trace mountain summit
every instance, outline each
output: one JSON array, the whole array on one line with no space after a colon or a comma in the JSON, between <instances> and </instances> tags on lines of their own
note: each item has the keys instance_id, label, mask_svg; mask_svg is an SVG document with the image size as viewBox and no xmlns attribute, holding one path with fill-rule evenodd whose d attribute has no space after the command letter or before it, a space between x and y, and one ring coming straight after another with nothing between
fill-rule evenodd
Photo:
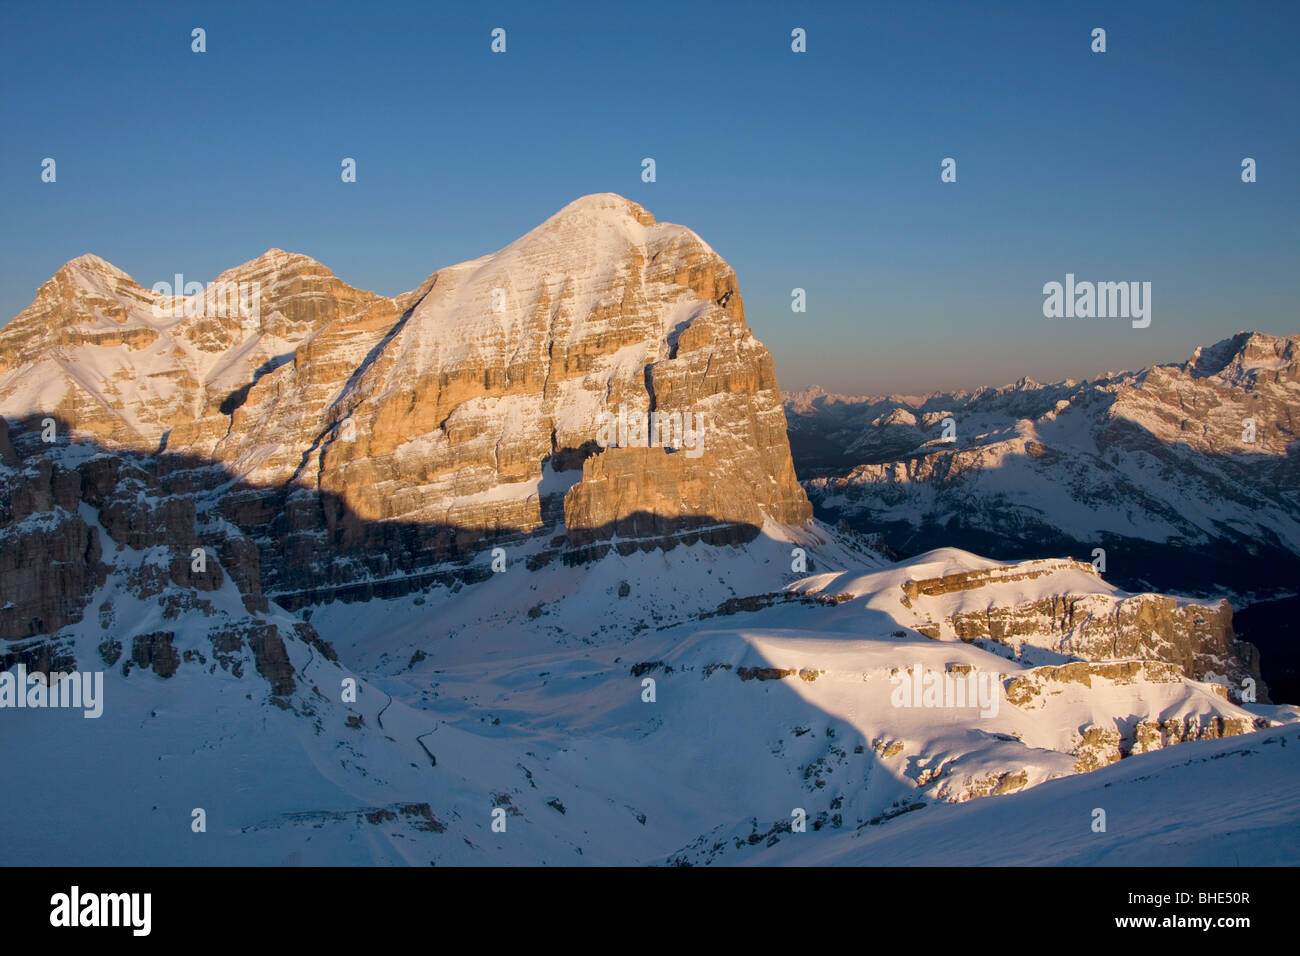
<instances>
[{"instance_id":1,"label":"mountain summit","mask_svg":"<svg viewBox=\"0 0 1300 956\"><path fill-rule=\"evenodd\" d=\"M212 286L239 289L238 308L211 309L220 296L160 297L98 257L84 256L66 265L0 337L0 352L11 358L0 377L0 413L14 422L57 418L73 436L93 437L104 449L176 456L204 465L206 487L230 486L219 510L263 544L263 565L278 590L349 584L463 558L494 540L519 539L560 526L569 556L599 555L617 538L623 547L701 538L727 544L751 539L767 521L800 526L812 512L791 464L784 414L771 356L749 331L734 270L689 228L660 222L638 204L609 193L581 197L499 252L439 270L403 297L389 298L354 289L311 258L274 249L217 277ZM637 422L677 429L662 445ZM312 494L313 507L286 505L298 491ZM308 542L328 541L334 558L326 560ZM241 297L256 294L255 310Z\"/></svg>"}]
</instances>

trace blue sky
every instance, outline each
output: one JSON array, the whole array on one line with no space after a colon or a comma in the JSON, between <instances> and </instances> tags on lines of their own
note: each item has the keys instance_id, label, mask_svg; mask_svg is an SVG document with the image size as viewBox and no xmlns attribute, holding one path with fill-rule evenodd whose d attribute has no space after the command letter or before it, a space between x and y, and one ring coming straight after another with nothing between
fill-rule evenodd
<instances>
[{"instance_id":1,"label":"blue sky","mask_svg":"<svg viewBox=\"0 0 1300 956\"><path fill-rule=\"evenodd\" d=\"M1295 287L1300 271L1300 59L1293 50L1300 11L1295 3L863 3L119 4L6 3L0 10L0 212L0 320L15 316L65 260L88 251L105 257L147 286L180 272L201 282L274 246L314 256L351 284L390 295L411 289L435 269L498 249L579 195L612 190L644 204L659 219L690 225L737 269L751 328L772 349L783 388L818 382L837 391L912 392L1099 373L1184 358L1194 349L1248 327L1278 334L1300 333ZM1042 286L1070 272L1080 279L1152 282L1153 323L1143 330L1121 319L1044 319ZM357 158L357 183L340 182L341 158ZM808 313L791 313L791 288L807 289ZM1090 52L1091 28L1107 29L1107 53ZM492 28L507 29L507 53L490 53ZM942 158L957 159L957 183L940 183ZM41 159L57 159L57 183L40 182ZM792 28L807 30L807 54L790 52ZM191 28L207 30L207 53L191 53ZM1258 182L1241 183L1240 161L1257 159ZM641 182L641 159L656 158L657 182Z\"/></svg>"}]
</instances>

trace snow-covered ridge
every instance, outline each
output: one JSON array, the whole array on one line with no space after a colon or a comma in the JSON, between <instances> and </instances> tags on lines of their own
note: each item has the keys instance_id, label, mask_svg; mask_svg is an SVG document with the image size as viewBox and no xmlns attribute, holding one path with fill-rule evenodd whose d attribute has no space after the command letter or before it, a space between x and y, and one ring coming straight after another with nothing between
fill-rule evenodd
<instances>
[{"instance_id":1,"label":"snow-covered ridge","mask_svg":"<svg viewBox=\"0 0 1300 956\"><path fill-rule=\"evenodd\" d=\"M1198 352L1185 363L1160 365L1091 382L1033 383L927 397L919 401L888 399L834 399L815 393L786 397L796 464L820 516L866 529L887 529L886 542L906 553L951 542L1018 557L1039 553L1141 552L1120 569L1125 581L1147 587L1266 596L1277 591L1289 572L1269 573L1278 562L1300 562L1300 491L1296 436L1300 431L1300 339L1244 332ZM1147 555L1150 547L1182 552L1172 560Z\"/></svg>"},{"instance_id":2,"label":"snow-covered ridge","mask_svg":"<svg viewBox=\"0 0 1300 956\"><path fill-rule=\"evenodd\" d=\"M932 405L954 405L989 395L1000 397L1013 392L1063 388L1137 380L1156 368L1177 369L1204 377L1216 375L1235 380L1242 374L1257 370L1274 371L1294 365L1300 336L1280 337L1257 331L1243 330L1210 346L1197 347L1188 361L1150 366L1134 371L1107 372L1092 379L1067 378L1055 383L1040 383L1026 375L1014 383L997 386L981 386L973 390L937 391L916 395L870 393L850 394L831 392L816 384L786 391L784 401L789 409L798 414L808 414L819 406L887 404L922 409Z\"/></svg>"}]
</instances>

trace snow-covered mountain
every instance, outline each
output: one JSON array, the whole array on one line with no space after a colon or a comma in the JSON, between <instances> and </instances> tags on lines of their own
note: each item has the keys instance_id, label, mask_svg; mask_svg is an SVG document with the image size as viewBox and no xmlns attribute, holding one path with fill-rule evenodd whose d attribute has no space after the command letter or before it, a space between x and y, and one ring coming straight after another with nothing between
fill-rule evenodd
<instances>
[{"instance_id":1,"label":"snow-covered mountain","mask_svg":"<svg viewBox=\"0 0 1300 956\"><path fill-rule=\"evenodd\" d=\"M893 563L864 536L816 521L795 475L772 358L746 327L735 272L694 233L609 193L582 198L498 253L438 272L393 300L352 289L315 261L274 250L223 275L261 290L257 310L211 315L205 303L157 295L95 256L71 261L0 334L0 646L6 671L102 673L101 714L16 704L0 674L0 756L11 769L0 805L17 827L0 851L4 863L744 863L857 860L858 836L937 816L952 827L945 803L994 803L1118 763L1143 765L1174 745L1190 766L1221 738L1293 733L1300 709L1270 703L1255 648L1235 637L1225 601L1117 589L1090 564L1056 558L999 562L948 546ZM624 440L650 413L704 425L659 443ZM1270 823L1300 817L1295 798L1271 808Z\"/></svg>"},{"instance_id":2,"label":"snow-covered mountain","mask_svg":"<svg viewBox=\"0 0 1300 956\"><path fill-rule=\"evenodd\" d=\"M811 390L785 397L797 466L820 517L871 529L900 554L916 553L941 544L965 546L1006 557L1071 553L1091 559L1093 547L1105 549L1107 573L1130 586L1174 587L1184 591L1269 596L1295 586L1300 559L1300 339L1244 332L1197 352L1184 364L1158 366L1090 381L1043 385L1026 379L1006 387L919 397L852 398Z\"/></svg>"},{"instance_id":3,"label":"snow-covered mountain","mask_svg":"<svg viewBox=\"0 0 1300 956\"><path fill-rule=\"evenodd\" d=\"M1195 353L1187 362L1045 386L1027 379L1006 387L926 396L848 397L811 389L785 396L796 466L820 519L872 532L895 555L917 554L938 546L959 546L1004 559L1064 554L1102 562L1107 577L1126 588L1231 597L1238 631L1263 649L1266 675L1287 700L1300 700L1300 472L1300 338L1243 332Z\"/></svg>"}]
</instances>

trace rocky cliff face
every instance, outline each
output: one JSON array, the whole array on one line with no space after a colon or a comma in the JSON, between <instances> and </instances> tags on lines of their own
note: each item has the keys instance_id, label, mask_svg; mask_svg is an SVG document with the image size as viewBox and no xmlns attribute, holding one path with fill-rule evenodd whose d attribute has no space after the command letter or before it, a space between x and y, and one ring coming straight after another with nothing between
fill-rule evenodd
<instances>
[{"instance_id":1,"label":"rocky cliff face","mask_svg":"<svg viewBox=\"0 0 1300 956\"><path fill-rule=\"evenodd\" d=\"M565 527L582 538L608 536L629 508L654 499L655 534L702 521L761 523L760 512L783 523L803 523L811 511L794 477L771 357L746 328L734 271L690 230L656 222L644 209L613 194L581 199L499 253L438 272L409 299L399 318L374 326L361 362L322 365L317 355L338 353L336 339L352 321L332 323L297 350L293 362L255 384L213 453L255 484L297 483L337 498L355 522L394 521L455 528L461 536L534 531L547 523L547 502L581 481L563 500ZM599 448L601 414L688 416L702 427L700 453ZM692 482L714 482L726 490L709 498L662 495L665 486L683 490ZM637 461L635 479L616 488L604 479L628 454ZM603 460L586 475L583 461L595 452Z\"/></svg>"},{"instance_id":2,"label":"rocky cliff face","mask_svg":"<svg viewBox=\"0 0 1300 956\"><path fill-rule=\"evenodd\" d=\"M971 644L1034 669L1076 663L1159 662L1164 672L1215 685L1223 697L1240 702L1268 702L1268 690L1261 677L1259 652L1251 643L1237 639L1232 626L1232 608L1226 600L1201 600L1150 593L1128 593L1105 581L1091 564L1067 559L1038 559L1015 563L994 562L954 549L939 549L883 572L858 579L813 576L795 586L797 591L840 601L872 593L871 608L889 614L896 623L934 641Z\"/></svg>"},{"instance_id":3,"label":"rocky cliff face","mask_svg":"<svg viewBox=\"0 0 1300 956\"><path fill-rule=\"evenodd\" d=\"M67 264L0 335L0 414L16 423L24 443L7 533L22 536L27 555L6 571L26 596L7 610L10 634L59 625L96 577L95 530L78 515L80 501L92 504L101 522L149 527L150 546L213 549L254 609L264 609L263 589L286 600L367 597L423 584L449 561L463 564L489 545L504 543L581 560L600 555L616 537L622 547L662 546L702 537L719 544L749 540L766 521L802 525L812 510L794 474L771 356L747 329L735 273L700 237L610 193L582 198L498 253L442 270L393 300L354 289L309 258L273 250L220 276L205 292L187 297L160 296L98 257L84 256ZM84 493L86 458L96 448L117 461L93 465L98 497ZM41 556L74 549L79 570L41 568ZM54 508L64 517L22 530L31 515ZM637 419L667 423L641 435Z\"/></svg>"},{"instance_id":4,"label":"rocky cliff face","mask_svg":"<svg viewBox=\"0 0 1300 956\"><path fill-rule=\"evenodd\" d=\"M990 641L1006 648L1017 658L1034 658L1039 650L1066 660L1097 662L1144 660L1165 662L1195 680L1216 682L1237 701L1245 695L1266 702L1269 696L1261 680L1259 656L1255 646L1237 639L1232 626L1232 608L1226 600L1202 602L1156 594L1126 594L1104 583L1092 565L1070 560L1047 559L904 581L902 603L926 619L915 628L933 639L956 639L970 643Z\"/></svg>"}]
</instances>

